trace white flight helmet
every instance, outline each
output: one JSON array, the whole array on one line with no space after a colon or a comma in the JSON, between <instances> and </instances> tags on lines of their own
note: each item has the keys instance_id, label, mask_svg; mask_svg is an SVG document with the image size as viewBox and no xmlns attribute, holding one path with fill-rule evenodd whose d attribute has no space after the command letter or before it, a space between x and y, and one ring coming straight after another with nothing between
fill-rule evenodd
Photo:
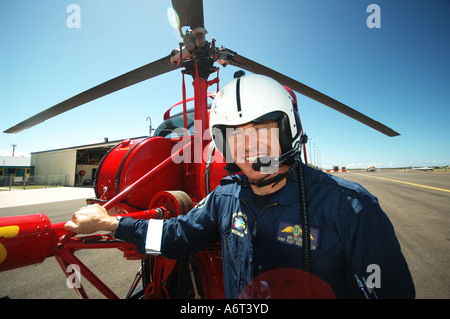
<instances>
[{"instance_id":1,"label":"white flight helmet","mask_svg":"<svg viewBox=\"0 0 450 319\"><path fill-rule=\"evenodd\" d=\"M258 122L270 120L277 120L279 128L279 136L283 162L289 159L299 159L300 147L302 136L302 129L294 94L286 88L273 79L267 76L252 74L254 75L245 75L236 78L227 83L219 92L215 98L210 111L210 129L216 147L226 159L227 150L227 143L224 143L225 131L226 127L234 127L252 122Z\"/></svg>"}]
</instances>

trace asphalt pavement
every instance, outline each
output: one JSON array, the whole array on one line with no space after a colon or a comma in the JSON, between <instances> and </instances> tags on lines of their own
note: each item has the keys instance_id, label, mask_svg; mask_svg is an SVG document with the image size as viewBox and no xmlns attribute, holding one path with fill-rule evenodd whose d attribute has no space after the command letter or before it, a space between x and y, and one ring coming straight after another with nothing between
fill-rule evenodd
<instances>
[{"instance_id":1,"label":"asphalt pavement","mask_svg":"<svg viewBox=\"0 0 450 319\"><path fill-rule=\"evenodd\" d=\"M64 201L78 199L94 197L95 193L93 188L79 187L58 187L54 188L28 189L24 190L13 189L10 191L6 188L0 189L0 208L2 208L31 205L47 203Z\"/></svg>"}]
</instances>

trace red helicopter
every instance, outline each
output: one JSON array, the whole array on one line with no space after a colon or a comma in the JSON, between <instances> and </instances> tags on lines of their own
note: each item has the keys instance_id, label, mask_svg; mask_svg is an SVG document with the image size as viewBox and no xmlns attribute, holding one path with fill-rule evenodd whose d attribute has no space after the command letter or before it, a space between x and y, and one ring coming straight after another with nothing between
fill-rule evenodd
<instances>
[{"instance_id":1,"label":"red helicopter","mask_svg":"<svg viewBox=\"0 0 450 319\"><path fill-rule=\"evenodd\" d=\"M214 98L215 92L208 94L208 88L215 85L219 88L218 68L216 62L223 67L230 65L255 73L271 77L281 83L295 97L294 91L313 99L373 128L388 136L395 136L399 133L334 99L314 89L224 47L216 47L216 40L206 41L202 0L171 0L179 22L177 27L184 42L167 56L105 82L66 100L6 130L5 133L16 133L29 128L57 115L96 99L140 82L182 68L183 82L183 101L175 105L183 104L183 112L172 116L169 109L164 116L164 121L156 130L152 138L126 139L111 149L102 159L98 166L94 180L95 198L87 200L88 204L97 203L104 206L109 212L138 219L165 219L188 213L190 209L215 188L226 174L224 169L225 161L213 145L209 131L209 117L208 98ZM130 288L126 298L224 298L221 250L219 243L191 257L176 261L159 256L139 255L134 245L116 240L110 234L76 235L63 230L64 223L52 224L45 214L0 217L0 272L39 263L49 257L55 257L65 274L69 276L66 270L70 265L78 265L83 276L107 298L119 297L75 256L74 252L84 249L113 248L122 250L126 259L141 259L142 266ZM184 82L185 74L193 77L194 97L187 100ZM79 285L75 289L81 298L89 298L83 286ZM187 110L188 100L194 100L194 110ZM208 81L209 76L217 72L217 77ZM187 27L184 33L182 27Z\"/></svg>"}]
</instances>

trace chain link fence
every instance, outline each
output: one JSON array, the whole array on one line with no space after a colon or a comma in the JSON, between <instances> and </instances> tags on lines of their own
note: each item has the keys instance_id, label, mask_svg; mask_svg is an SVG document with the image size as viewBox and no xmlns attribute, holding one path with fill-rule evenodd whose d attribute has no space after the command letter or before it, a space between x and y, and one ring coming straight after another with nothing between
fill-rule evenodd
<instances>
[{"instance_id":1,"label":"chain link fence","mask_svg":"<svg viewBox=\"0 0 450 319\"><path fill-rule=\"evenodd\" d=\"M24 189L42 188L55 187L59 187L66 186L66 175L41 175L19 176L15 176L12 175L8 176L0 176L0 190Z\"/></svg>"}]
</instances>

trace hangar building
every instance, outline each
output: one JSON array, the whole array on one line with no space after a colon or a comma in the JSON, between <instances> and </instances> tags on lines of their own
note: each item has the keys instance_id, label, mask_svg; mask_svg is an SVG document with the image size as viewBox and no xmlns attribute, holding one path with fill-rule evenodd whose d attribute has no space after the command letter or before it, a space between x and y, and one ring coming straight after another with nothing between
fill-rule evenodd
<instances>
[{"instance_id":1,"label":"hangar building","mask_svg":"<svg viewBox=\"0 0 450 319\"><path fill-rule=\"evenodd\" d=\"M47 184L56 183L65 186L77 186L90 185L92 181L99 163L104 155L112 148L123 140L111 141L106 140L101 143L63 148L59 149L36 152L31 153L31 165L34 169L35 176L42 176L45 180Z\"/></svg>"}]
</instances>

